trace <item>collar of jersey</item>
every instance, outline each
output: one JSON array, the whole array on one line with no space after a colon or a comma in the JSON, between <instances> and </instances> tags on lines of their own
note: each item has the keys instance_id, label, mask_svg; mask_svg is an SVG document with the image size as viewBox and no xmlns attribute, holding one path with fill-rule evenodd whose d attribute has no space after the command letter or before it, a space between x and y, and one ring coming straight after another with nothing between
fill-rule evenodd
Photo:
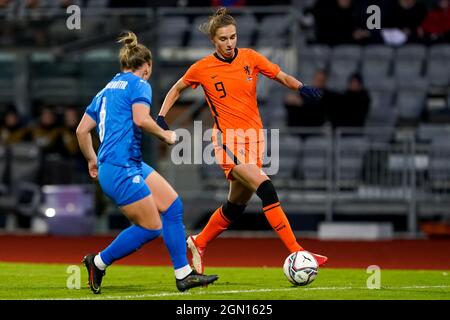
<instances>
[{"instance_id":1,"label":"collar of jersey","mask_svg":"<svg viewBox=\"0 0 450 320\"><path fill-rule=\"evenodd\" d=\"M223 62L231 64L231 62L233 62L237 56L238 54L238 50L239 49L235 48L235 53L233 57L234 58L229 59L225 59L221 57L216 53L218 52L214 52L214 56L219 60Z\"/></svg>"}]
</instances>

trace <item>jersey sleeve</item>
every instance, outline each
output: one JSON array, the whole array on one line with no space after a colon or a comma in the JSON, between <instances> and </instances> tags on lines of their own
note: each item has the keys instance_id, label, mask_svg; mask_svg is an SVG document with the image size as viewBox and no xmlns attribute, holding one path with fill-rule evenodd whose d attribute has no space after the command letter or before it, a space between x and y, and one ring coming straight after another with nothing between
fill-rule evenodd
<instances>
[{"instance_id":1,"label":"jersey sleeve","mask_svg":"<svg viewBox=\"0 0 450 320\"><path fill-rule=\"evenodd\" d=\"M259 71L258 72L271 79L274 79L280 71L281 69L278 65L272 62L264 56L261 54L253 50L251 50L252 56L252 58L255 64L255 68Z\"/></svg>"},{"instance_id":2,"label":"jersey sleeve","mask_svg":"<svg viewBox=\"0 0 450 320\"><path fill-rule=\"evenodd\" d=\"M185 84L189 85L190 86L194 89L195 89L199 86L200 82L199 66L197 62L189 68L183 76L182 78Z\"/></svg>"},{"instance_id":3,"label":"jersey sleeve","mask_svg":"<svg viewBox=\"0 0 450 320\"><path fill-rule=\"evenodd\" d=\"M149 105L147 106L151 106L152 96L152 90L150 84L146 81L141 79L141 80L136 81L136 84L131 88L131 96L130 94L131 105L135 104L136 103L143 103Z\"/></svg>"},{"instance_id":4,"label":"jersey sleeve","mask_svg":"<svg viewBox=\"0 0 450 320\"><path fill-rule=\"evenodd\" d=\"M87 107L85 111L85 113L91 117L96 123L98 123L98 119L97 118L100 98L99 100L97 95Z\"/></svg>"}]
</instances>

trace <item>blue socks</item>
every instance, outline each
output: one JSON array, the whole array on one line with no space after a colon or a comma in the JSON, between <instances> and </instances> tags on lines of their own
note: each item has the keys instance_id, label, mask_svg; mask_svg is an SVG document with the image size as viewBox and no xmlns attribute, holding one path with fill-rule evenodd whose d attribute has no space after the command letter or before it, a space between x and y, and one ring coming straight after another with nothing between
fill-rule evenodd
<instances>
[{"instance_id":1,"label":"blue socks","mask_svg":"<svg viewBox=\"0 0 450 320\"><path fill-rule=\"evenodd\" d=\"M176 270L184 267L189 266L186 251L187 251L185 239L185 229L183 221L183 205L179 196L161 216L163 225L162 232L165 244L168 249L174 269ZM100 253L100 259L106 266L110 265L115 261L127 256L137 250L146 243L158 237L161 233L161 229L155 230L146 229L137 225L133 225L122 231L110 245Z\"/></svg>"},{"instance_id":2,"label":"blue socks","mask_svg":"<svg viewBox=\"0 0 450 320\"><path fill-rule=\"evenodd\" d=\"M178 197L162 215L161 214L163 227L162 232L164 241L169 252L175 270L186 266L188 263L186 252L187 251L185 237L185 228L183 222L183 205L181 199Z\"/></svg>"},{"instance_id":3,"label":"blue socks","mask_svg":"<svg viewBox=\"0 0 450 320\"><path fill-rule=\"evenodd\" d=\"M146 229L137 225L133 225L128 228L122 231L107 248L100 253L100 257L103 262L107 265L111 265L115 261L124 257L125 257L139 249L144 244L158 237L161 233L161 229L154 230ZM184 237L184 231L183 234Z\"/></svg>"}]
</instances>

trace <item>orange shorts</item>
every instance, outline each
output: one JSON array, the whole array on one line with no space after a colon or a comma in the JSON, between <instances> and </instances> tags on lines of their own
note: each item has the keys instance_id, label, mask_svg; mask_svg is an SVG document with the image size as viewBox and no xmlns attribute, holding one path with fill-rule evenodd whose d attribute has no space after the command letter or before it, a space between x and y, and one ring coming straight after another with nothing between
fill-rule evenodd
<instances>
[{"instance_id":1,"label":"orange shorts","mask_svg":"<svg viewBox=\"0 0 450 320\"><path fill-rule=\"evenodd\" d=\"M235 180L231 173L234 167L240 164L256 164L260 168L262 168L263 162L263 157L265 145L264 141L241 143L227 144L223 143L219 135L215 137L213 136L214 153L217 162L224 172L225 175L228 180Z\"/></svg>"}]
</instances>

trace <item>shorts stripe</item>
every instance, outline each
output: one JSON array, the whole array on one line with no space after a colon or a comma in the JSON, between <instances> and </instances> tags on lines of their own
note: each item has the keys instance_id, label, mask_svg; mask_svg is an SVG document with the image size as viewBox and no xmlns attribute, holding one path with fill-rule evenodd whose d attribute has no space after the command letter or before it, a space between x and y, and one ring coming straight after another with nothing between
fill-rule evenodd
<instances>
[{"instance_id":1,"label":"shorts stripe","mask_svg":"<svg viewBox=\"0 0 450 320\"><path fill-rule=\"evenodd\" d=\"M229 150L227 146L224 143L223 145L222 137L222 133L220 130L219 133L217 135L218 145L223 148L227 155L232 159L233 159L234 164L238 165L241 164L238 158L233 154L231 150Z\"/></svg>"}]
</instances>

